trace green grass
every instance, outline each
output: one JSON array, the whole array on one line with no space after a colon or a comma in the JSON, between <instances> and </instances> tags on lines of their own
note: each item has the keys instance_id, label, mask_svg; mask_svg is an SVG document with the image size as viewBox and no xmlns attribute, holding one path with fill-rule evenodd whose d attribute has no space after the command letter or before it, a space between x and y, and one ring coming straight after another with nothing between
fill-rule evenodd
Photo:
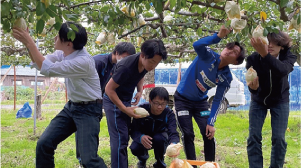
<instances>
[{"instance_id":1,"label":"green grass","mask_svg":"<svg viewBox=\"0 0 301 168\"><path fill-rule=\"evenodd\" d=\"M31 168L35 167L35 149L37 140L54 116L59 112L63 105L53 105L42 107L42 119L37 120L37 124L36 135L34 135L33 128L33 119L15 119L17 110L11 110L1 109L1 166L6 167ZM216 162L218 162L221 168L248 168L248 163L246 149L246 141L248 134L248 111L229 111L225 114L218 115L216 126ZM286 140L288 145L284 168L295 168L300 167L300 161L301 157L300 144L301 140L300 133L301 124L300 117L301 111L291 112L288 125L290 132L286 131ZM79 166L76 157L74 134L58 145L55 155L55 163L57 168L74 168ZM100 123L101 130L99 135L100 139L99 154L105 161L110 166L110 149L109 136L105 116ZM268 115L263 128L263 147L264 167L268 167L270 158L271 146L271 137L270 116ZM196 153L199 160L204 160L202 138L195 122L194 124ZM129 167L135 167L137 160L128 149L129 161ZM151 165L155 162L153 150L149 151L150 158L147 163L148 168L153 166ZM178 158L184 159L185 155L183 150ZM169 165L172 160L166 157L166 164Z\"/></svg>"}]
</instances>

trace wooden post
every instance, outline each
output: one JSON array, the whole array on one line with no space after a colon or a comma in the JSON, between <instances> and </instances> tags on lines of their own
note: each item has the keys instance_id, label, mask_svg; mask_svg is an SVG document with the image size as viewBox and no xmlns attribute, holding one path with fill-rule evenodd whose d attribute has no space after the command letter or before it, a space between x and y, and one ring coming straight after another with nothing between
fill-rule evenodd
<instances>
[{"instance_id":1,"label":"wooden post","mask_svg":"<svg viewBox=\"0 0 301 168\"><path fill-rule=\"evenodd\" d=\"M16 70L14 65L14 110L16 110Z\"/></svg>"},{"instance_id":2,"label":"wooden post","mask_svg":"<svg viewBox=\"0 0 301 168\"><path fill-rule=\"evenodd\" d=\"M39 120L41 117L41 95L37 95L36 99L37 103L35 109L36 107L36 116Z\"/></svg>"},{"instance_id":3,"label":"wooden post","mask_svg":"<svg viewBox=\"0 0 301 168\"><path fill-rule=\"evenodd\" d=\"M66 104L68 101L67 89L65 85L65 98Z\"/></svg>"},{"instance_id":4,"label":"wooden post","mask_svg":"<svg viewBox=\"0 0 301 168\"><path fill-rule=\"evenodd\" d=\"M3 82L10 70L11 70L12 66L10 66L10 67L2 78L0 82L1 84Z\"/></svg>"},{"instance_id":5,"label":"wooden post","mask_svg":"<svg viewBox=\"0 0 301 168\"><path fill-rule=\"evenodd\" d=\"M57 82L58 78L55 78L54 80L46 92L41 102L42 105L49 92L55 84Z\"/></svg>"}]
</instances>

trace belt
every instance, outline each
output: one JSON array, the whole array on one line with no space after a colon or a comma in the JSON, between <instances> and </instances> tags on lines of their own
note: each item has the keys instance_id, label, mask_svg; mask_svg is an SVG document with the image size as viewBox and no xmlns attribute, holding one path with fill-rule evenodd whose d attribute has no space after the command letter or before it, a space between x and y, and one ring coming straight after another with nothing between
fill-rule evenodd
<instances>
[{"instance_id":1,"label":"belt","mask_svg":"<svg viewBox=\"0 0 301 168\"><path fill-rule=\"evenodd\" d=\"M94 104L102 104L102 99L97 99L93 101L86 101L76 102L72 102L72 103L81 105Z\"/></svg>"}]
</instances>

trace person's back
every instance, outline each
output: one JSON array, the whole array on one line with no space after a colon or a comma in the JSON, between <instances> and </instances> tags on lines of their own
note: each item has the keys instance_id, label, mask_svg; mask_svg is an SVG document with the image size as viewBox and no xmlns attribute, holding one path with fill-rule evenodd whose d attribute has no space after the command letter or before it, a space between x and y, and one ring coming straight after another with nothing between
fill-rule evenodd
<instances>
[{"instance_id":1,"label":"person's back","mask_svg":"<svg viewBox=\"0 0 301 168\"><path fill-rule=\"evenodd\" d=\"M105 92L105 87L108 81L112 74L111 72L117 62L121 61L124 58L130 55L132 55L136 53L136 52L135 48L133 44L129 42L119 42L115 47L112 53L106 54L100 54L93 56L93 57L95 61L95 67L98 73L101 86L102 94L106 93Z\"/></svg>"}]
</instances>

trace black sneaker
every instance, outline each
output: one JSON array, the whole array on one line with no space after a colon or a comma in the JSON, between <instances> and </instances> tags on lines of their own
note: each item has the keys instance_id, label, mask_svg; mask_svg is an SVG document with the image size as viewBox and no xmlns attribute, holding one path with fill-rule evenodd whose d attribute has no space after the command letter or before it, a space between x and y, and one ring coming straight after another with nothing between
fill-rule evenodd
<instances>
[{"instance_id":1,"label":"black sneaker","mask_svg":"<svg viewBox=\"0 0 301 168\"><path fill-rule=\"evenodd\" d=\"M146 162L141 162L140 160L137 164L137 168L146 168Z\"/></svg>"}]
</instances>

